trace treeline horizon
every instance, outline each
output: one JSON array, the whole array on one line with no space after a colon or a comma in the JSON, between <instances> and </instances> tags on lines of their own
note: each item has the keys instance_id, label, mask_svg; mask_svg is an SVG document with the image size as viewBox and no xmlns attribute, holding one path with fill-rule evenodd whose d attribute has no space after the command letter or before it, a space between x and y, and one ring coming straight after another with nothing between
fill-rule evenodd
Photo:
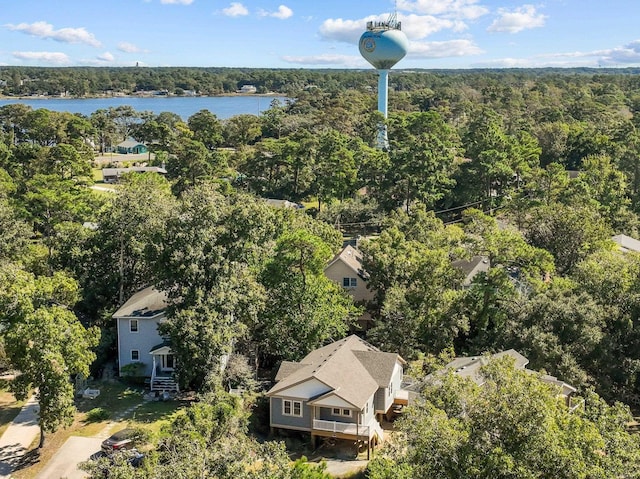
<instances>
[{"instance_id":1,"label":"treeline horizon","mask_svg":"<svg viewBox=\"0 0 640 479\"><path fill-rule=\"evenodd\" d=\"M98 95L110 92L156 91L163 90L180 95L187 91L194 91L203 96L233 93L244 85L251 84L257 87L257 93L272 93L290 94L312 87L334 90L349 88L377 88L377 72L371 68L350 69L308 68L175 67L149 67L141 66L119 67L91 67L87 66L57 67L1 66L0 71L0 95L10 97L14 96L43 95L57 96L63 94L79 97ZM407 87L418 88L429 87L451 77L460 77L465 81L478 76L498 77L518 79L537 78L552 76L566 77L600 75L615 77L628 77L640 74L640 67L621 68L607 67L594 68L588 67L563 68L546 67L542 68L478 68L460 69L398 68L391 71L390 86L392 90L405 91Z\"/></svg>"}]
</instances>

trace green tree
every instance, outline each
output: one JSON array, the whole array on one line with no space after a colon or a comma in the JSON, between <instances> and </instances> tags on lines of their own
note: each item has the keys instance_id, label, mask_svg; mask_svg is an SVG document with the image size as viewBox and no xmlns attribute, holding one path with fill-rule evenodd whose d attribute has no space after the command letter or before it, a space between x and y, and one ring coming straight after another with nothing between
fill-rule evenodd
<instances>
[{"instance_id":1,"label":"green tree","mask_svg":"<svg viewBox=\"0 0 640 479\"><path fill-rule=\"evenodd\" d=\"M124 461L101 459L85 462L84 467L93 479L159 479L169 477L178 477L186 479L216 478L225 479L330 479L323 465L310 464L303 458L291 462L283 444L271 441L259 442L246 434L247 413L239 399L223 394L216 394L190 406L179 413L165 429L163 438L158 444L155 450L147 454L141 468L135 469Z\"/></svg>"},{"instance_id":2,"label":"green tree","mask_svg":"<svg viewBox=\"0 0 640 479\"><path fill-rule=\"evenodd\" d=\"M260 118L254 115L248 114L242 114L231 117L223 123L223 134L227 145L236 148L253 144L262 135L261 128Z\"/></svg>"},{"instance_id":3,"label":"green tree","mask_svg":"<svg viewBox=\"0 0 640 479\"><path fill-rule=\"evenodd\" d=\"M480 387L467 378L462 378L450 372L438 376L438 381L423 390L424 399L418 402L400 423L400 442L389 458L375 459L369 478L381 479L389 476L388 460L395 462L404 477L457 478L603 478L634 476L640 471L640 440L625 430L625 422L631 417L628 410L617 405L610 407L595 394L587 394L584 412L579 409L571 411L558 397L558 390L542 381L539 375L515 369L512 361L505 358L490 363L481 369L483 383Z\"/></svg>"},{"instance_id":4,"label":"green tree","mask_svg":"<svg viewBox=\"0 0 640 479\"><path fill-rule=\"evenodd\" d=\"M318 237L303 230L285 233L279 238L272 258L267 264L261 277L261 281L266 291L265 311L260 315L259 331L258 336L264 352L270 355L290 360L298 360L314 349L331 340L335 340L345 335L351 322L356 316L357 311L350 297L334 283L324 275L324 268L332 254L330 247Z\"/></svg>"},{"instance_id":5,"label":"green tree","mask_svg":"<svg viewBox=\"0 0 640 479\"><path fill-rule=\"evenodd\" d=\"M357 176L357 168L354 153L347 136L335 130L329 130L321 136L319 140L314 170L315 178L313 189L318 199L318 210L321 210L322 203L337 199L341 200L352 195L355 191Z\"/></svg>"},{"instance_id":6,"label":"green tree","mask_svg":"<svg viewBox=\"0 0 640 479\"><path fill-rule=\"evenodd\" d=\"M35 277L28 274L17 272L23 285L19 304L8 308L6 303L1 305L0 315L7 318L6 328L3 332L6 353L10 363L19 373L10 386L18 400L25 399L34 387L39 405L40 447L44 446L45 432L53 432L63 425L69 425L73 419L74 409L74 390L69 378L77 374L88 377L89 367L96 355L90 350L98 344L99 332L96 328L85 329L73 312L64 305L73 303L77 297L77 285L72 279L60 272L51 277ZM6 284L6 275L0 286L3 298L9 296L16 284Z\"/></svg>"},{"instance_id":7,"label":"green tree","mask_svg":"<svg viewBox=\"0 0 640 479\"><path fill-rule=\"evenodd\" d=\"M391 135L390 168L387 174L387 180L383 188L386 193L385 203L389 211L394 206L404 205L407 210L412 202L417 201L431 207L445 196L455 183L452 177L455 167L455 162L461 155L460 139L455 130L448 126L436 111L409 114L404 116L391 124Z\"/></svg>"},{"instance_id":8,"label":"green tree","mask_svg":"<svg viewBox=\"0 0 640 479\"><path fill-rule=\"evenodd\" d=\"M142 287L148 285L153 276L153 269L147 256L154 240L163 235L167 221L175 213L176 202L170 191L168 182L160 175L132 173L123 178L123 182L99 214L97 224L97 229L84 247L93 252L88 267L80 273L87 300L95 306L111 307L122 305L126 299Z\"/></svg>"},{"instance_id":9,"label":"green tree","mask_svg":"<svg viewBox=\"0 0 640 479\"><path fill-rule=\"evenodd\" d=\"M205 145L211 151L223 143L223 128L222 124L215 114L212 113L207 110L201 110L188 118L188 125L194 134L194 140L199 141Z\"/></svg>"},{"instance_id":10,"label":"green tree","mask_svg":"<svg viewBox=\"0 0 640 479\"><path fill-rule=\"evenodd\" d=\"M558 273L570 273L577 263L591 253L605 246L611 236L610 228L595 208L585 205L581 206L577 205L566 206L562 204L555 203L548 206L542 206L530 211L526 227L526 235L529 242L536 247L544 249L553 255Z\"/></svg>"}]
</instances>

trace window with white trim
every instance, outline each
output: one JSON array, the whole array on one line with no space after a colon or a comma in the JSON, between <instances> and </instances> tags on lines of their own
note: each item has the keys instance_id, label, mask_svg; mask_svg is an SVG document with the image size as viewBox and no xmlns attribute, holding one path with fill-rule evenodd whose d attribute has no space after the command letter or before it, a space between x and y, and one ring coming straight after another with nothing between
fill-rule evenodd
<instances>
[{"instance_id":1,"label":"window with white trim","mask_svg":"<svg viewBox=\"0 0 640 479\"><path fill-rule=\"evenodd\" d=\"M286 416L291 416L302 417L302 405L301 401L297 401L293 400L283 399L282 404L282 414Z\"/></svg>"},{"instance_id":2,"label":"window with white trim","mask_svg":"<svg viewBox=\"0 0 640 479\"><path fill-rule=\"evenodd\" d=\"M138 320L136 319L131 319L129 320L130 326L130 332L135 333L139 332L138 331Z\"/></svg>"},{"instance_id":3,"label":"window with white trim","mask_svg":"<svg viewBox=\"0 0 640 479\"><path fill-rule=\"evenodd\" d=\"M349 409L337 408L332 408L332 415L335 416L347 417L351 417L352 413L353 412Z\"/></svg>"},{"instance_id":4,"label":"window with white trim","mask_svg":"<svg viewBox=\"0 0 640 479\"><path fill-rule=\"evenodd\" d=\"M139 361L140 359L139 350L131 350L130 352L131 357L131 361Z\"/></svg>"},{"instance_id":5,"label":"window with white trim","mask_svg":"<svg viewBox=\"0 0 640 479\"><path fill-rule=\"evenodd\" d=\"M346 288L353 288L357 287L357 278L349 277L343 277L343 287Z\"/></svg>"}]
</instances>

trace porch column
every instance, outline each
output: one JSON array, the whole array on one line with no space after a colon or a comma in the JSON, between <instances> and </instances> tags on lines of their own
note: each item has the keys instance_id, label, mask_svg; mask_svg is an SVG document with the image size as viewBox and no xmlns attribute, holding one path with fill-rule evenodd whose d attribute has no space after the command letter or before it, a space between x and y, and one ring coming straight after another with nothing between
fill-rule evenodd
<instances>
[{"instance_id":1,"label":"porch column","mask_svg":"<svg viewBox=\"0 0 640 479\"><path fill-rule=\"evenodd\" d=\"M151 387L153 387L153 382L155 378L156 374L156 355L152 355L152 366L151 383Z\"/></svg>"}]
</instances>

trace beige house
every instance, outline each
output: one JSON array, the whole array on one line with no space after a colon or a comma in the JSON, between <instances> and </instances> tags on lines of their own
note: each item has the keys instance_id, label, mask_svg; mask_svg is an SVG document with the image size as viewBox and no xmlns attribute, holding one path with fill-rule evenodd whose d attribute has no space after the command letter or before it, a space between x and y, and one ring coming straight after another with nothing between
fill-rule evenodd
<instances>
[{"instance_id":1,"label":"beige house","mask_svg":"<svg viewBox=\"0 0 640 479\"><path fill-rule=\"evenodd\" d=\"M363 270L361 253L351 245L347 245L325 268L325 274L328 278L342 286L353 298L355 302L364 302L371 301L374 297L374 292L368 288L368 274Z\"/></svg>"},{"instance_id":2,"label":"beige house","mask_svg":"<svg viewBox=\"0 0 640 479\"><path fill-rule=\"evenodd\" d=\"M404 360L395 353L383 352L356 336L352 335L311 352L299 362L283 361L275 378L277 383L266 393L270 403L270 426L272 430L291 430L309 433L314 444L317 437L344 439L367 445L367 450L385 440L380 421L396 407L403 407L408 404L409 392L402 388Z\"/></svg>"}]
</instances>

